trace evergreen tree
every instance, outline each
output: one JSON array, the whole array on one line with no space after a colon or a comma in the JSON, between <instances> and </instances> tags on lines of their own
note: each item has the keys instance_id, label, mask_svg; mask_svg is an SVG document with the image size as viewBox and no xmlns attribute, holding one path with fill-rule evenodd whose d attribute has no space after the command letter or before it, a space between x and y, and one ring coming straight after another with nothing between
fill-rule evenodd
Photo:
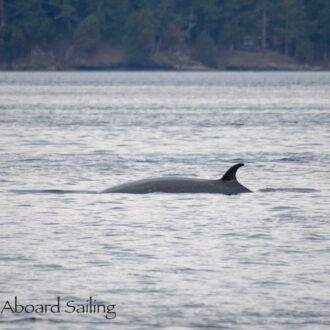
<instances>
[{"instance_id":1,"label":"evergreen tree","mask_svg":"<svg viewBox=\"0 0 330 330\"><path fill-rule=\"evenodd\" d=\"M80 23L74 32L73 39L74 37L74 43L77 48L81 50L90 51L99 43L101 39L100 32L100 27L98 19L95 14L90 14Z\"/></svg>"},{"instance_id":2,"label":"evergreen tree","mask_svg":"<svg viewBox=\"0 0 330 330\"><path fill-rule=\"evenodd\" d=\"M197 37L196 44L194 48L193 55L195 59L208 66L212 67L216 65L216 46L214 41L210 35L205 31L202 31Z\"/></svg>"},{"instance_id":3,"label":"evergreen tree","mask_svg":"<svg viewBox=\"0 0 330 330\"><path fill-rule=\"evenodd\" d=\"M311 29L310 32L310 37L312 44L313 50L313 54L314 58L318 59L322 59L326 60L329 56L330 40L330 1L318 0L306 0L305 3L306 11L310 24Z\"/></svg>"},{"instance_id":4,"label":"evergreen tree","mask_svg":"<svg viewBox=\"0 0 330 330\"><path fill-rule=\"evenodd\" d=\"M126 24L126 34L124 42L127 58L130 64L137 65L143 65L147 64L148 60L148 55L151 54L155 44L156 27L153 12L149 9L143 9L137 12L133 12L128 18Z\"/></svg>"}]
</instances>

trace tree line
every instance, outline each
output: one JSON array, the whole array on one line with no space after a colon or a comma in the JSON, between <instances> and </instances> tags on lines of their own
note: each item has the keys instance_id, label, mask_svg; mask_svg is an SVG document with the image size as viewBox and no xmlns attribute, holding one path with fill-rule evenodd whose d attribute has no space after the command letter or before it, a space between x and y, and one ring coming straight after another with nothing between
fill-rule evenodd
<instances>
[{"instance_id":1,"label":"tree line","mask_svg":"<svg viewBox=\"0 0 330 330\"><path fill-rule=\"evenodd\" d=\"M0 57L9 59L24 55L36 46L46 49L56 42L64 42L73 46L75 50L83 52L92 52L101 42L123 47L129 63L139 65L147 62L151 55L161 51L168 51L187 47L193 50L193 55L202 62L212 65L218 49L245 50L257 51L273 50L295 58L302 62L310 62L316 60L325 60L329 59L330 29L330 0L159 0L0 0Z\"/></svg>"}]
</instances>

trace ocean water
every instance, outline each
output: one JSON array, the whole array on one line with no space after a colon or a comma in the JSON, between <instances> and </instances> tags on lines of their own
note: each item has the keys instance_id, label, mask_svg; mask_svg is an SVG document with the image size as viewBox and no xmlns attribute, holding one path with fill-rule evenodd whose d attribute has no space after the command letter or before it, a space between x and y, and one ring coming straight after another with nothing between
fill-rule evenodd
<instances>
[{"instance_id":1,"label":"ocean water","mask_svg":"<svg viewBox=\"0 0 330 330\"><path fill-rule=\"evenodd\" d=\"M330 72L0 72L0 329L196 329L329 329L330 325L330 94ZM246 163L238 172L238 180L254 193L236 195L155 193L146 195L104 194L98 192L113 185L136 179L171 175L218 179L229 167L238 162ZM14 312L15 299L27 312ZM45 311L45 304L53 305L53 309ZM94 307L89 310L90 298Z\"/></svg>"}]
</instances>

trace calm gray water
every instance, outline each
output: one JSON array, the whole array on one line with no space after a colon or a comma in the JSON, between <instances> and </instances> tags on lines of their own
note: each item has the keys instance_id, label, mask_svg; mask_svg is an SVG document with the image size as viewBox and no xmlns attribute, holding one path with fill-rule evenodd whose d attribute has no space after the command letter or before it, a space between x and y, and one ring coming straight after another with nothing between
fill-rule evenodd
<instances>
[{"instance_id":1,"label":"calm gray water","mask_svg":"<svg viewBox=\"0 0 330 330\"><path fill-rule=\"evenodd\" d=\"M15 295L21 305L55 304L60 296L60 312L14 313L7 308L0 315L0 327L6 329L156 329L230 328L234 329L330 329L330 216L329 212L330 174L330 72L22 72L0 72L0 310L9 304L14 307ZM246 166L238 170L238 180L254 193L230 196L207 194L161 194L137 195L96 193L106 188L130 180L171 175L217 179L235 162L244 162ZM90 296L95 305L115 305L116 318L107 320L103 311L89 313L77 305L86 304Z\"/></svg>"}]
</instances>

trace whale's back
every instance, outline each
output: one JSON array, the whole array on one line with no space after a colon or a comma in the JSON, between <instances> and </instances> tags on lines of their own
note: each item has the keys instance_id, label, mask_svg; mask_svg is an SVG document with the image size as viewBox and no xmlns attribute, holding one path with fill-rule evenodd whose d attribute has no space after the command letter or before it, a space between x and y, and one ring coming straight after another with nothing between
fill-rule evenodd
<instances>
[{"instance_id":1,"label":"whale's back","mask_svg":"<svg viewBox=\"0 0 330 330\"><path fill-rule=\"evenodd\" d=\"M103 192L110 193L139 193L139 194L156 192L173 193L212 192L216 193L218 189L216 182L212 180L196 179L192 178L170 177L164 177L160 178L154 178L135 181L130 182L123 184L118 185L108 189Z\"/></svg>"},{"instance_id":2,"label":"whale's back","mask_svg":"<svg viewBox=\"0 0 330 330\"><path fill-rule=\"evenodd\" d=\"M112 187L103 191L105 193L120 193L143 194L159 192L164 193L217 193L229 195L247 192L251 192L247 188L243 186L237 181L207 180L202 179L180 178L163 177L165 178L157 178L134 181Z\"/></svg>"},{"instance_id":3,"label":"whale's back","mask_svg":"<svg viewBox=\"0 0 330 330\"><path fill-rule=\"evenodd\" d=\"M213 180L179 177L166 177L146 179L121 184L102 191L105 193L120 193L143 194L156 192L171 193L218 193L230 195L246 192L250 192L251 191L239 183L236 178L237 169L244 165L240 163L233 166L225 173L221 179L217 180Z\"/></svg>"}]
</instances>

